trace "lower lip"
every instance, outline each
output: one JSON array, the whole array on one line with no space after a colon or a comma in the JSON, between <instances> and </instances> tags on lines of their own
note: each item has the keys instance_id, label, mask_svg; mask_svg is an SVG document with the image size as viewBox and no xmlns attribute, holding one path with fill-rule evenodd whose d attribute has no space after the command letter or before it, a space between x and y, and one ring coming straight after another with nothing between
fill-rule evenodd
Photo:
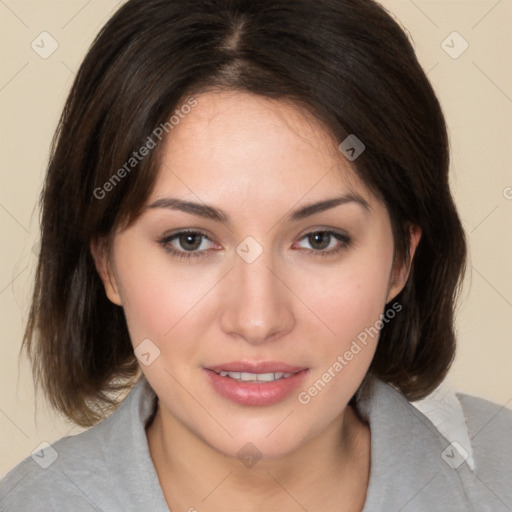
<instances>
[{"instance_id":1,"label":"lower lip","mask_svg":"<svg viewBox=\"0 0 512 512\"><path fill-rule=\"evenodd\" d=\"M255 383L238 381L229 377L224 377L211 370L203 368L210 382L215 390L222 396L233 402L243 405L252 406L261 406L270 405L279 402L287 397L296 390L303 381L309 369L302 370L289 377L270 382L261 382Z\"/></svg>"}]
</instances>

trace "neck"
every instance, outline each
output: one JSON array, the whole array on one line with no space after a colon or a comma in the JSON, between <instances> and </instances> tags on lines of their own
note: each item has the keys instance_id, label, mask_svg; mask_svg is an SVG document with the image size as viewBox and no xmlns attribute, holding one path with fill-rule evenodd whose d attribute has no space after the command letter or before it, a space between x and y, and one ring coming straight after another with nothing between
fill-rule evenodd
<instances>
[{"instance_id":1,"label":"neck","mask_svg":"<svg viewBox=\"0 0 512 512\"><path fill-rule=\"evenodd\" d=\"M164 495L171 510L194 510L194 506L201 511L243 510L247 512L265 510L317 510L321 502L323 511L331 501L335 510L360 511L363 505L369 476L369 430L349 406L322 432L294 451L279 458L262 458L250 467L245 465L237 458L229 457L217 451L191 432L171 415L165 413L159 402L154 420L147 428L148 444Z\"/></svg>"}]
</instances>

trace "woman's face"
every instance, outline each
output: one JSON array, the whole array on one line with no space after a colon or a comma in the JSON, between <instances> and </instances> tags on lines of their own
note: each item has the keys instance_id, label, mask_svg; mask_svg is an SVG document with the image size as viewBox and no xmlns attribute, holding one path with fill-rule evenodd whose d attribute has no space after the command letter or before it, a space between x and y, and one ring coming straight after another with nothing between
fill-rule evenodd
<instances>
[{"instance_id":1,"label":"woman's face","mask_svg":"<svg viewBox=\"0 0 512 512\"><path fill-rule=\"evenodd\" d=\"M197 105L175 125L167 140L160 172L143 214L129 228L116 234L109 258L95 256L110 299L124 308L131 339L144 373L160 399L161 413L214 449L233 457L249 442L268 458L290 453L325 430L342 413L364 377L375 351L381 315L387 302L397 294L405 283L407 270L393 265L393 238L387 210L361 185L337 145L318 124L290 105L239 92L224 92L196 95ZM346 199L321 207L304 208L342 197ZM239 382L243 378L260 382Z\"/></svg>"}]
</instances>

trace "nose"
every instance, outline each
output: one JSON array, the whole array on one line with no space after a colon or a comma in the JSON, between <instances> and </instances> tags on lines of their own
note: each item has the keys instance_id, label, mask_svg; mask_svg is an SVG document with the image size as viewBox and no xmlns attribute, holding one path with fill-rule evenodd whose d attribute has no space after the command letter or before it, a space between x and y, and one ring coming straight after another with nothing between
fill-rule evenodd
<instances>
[{"instance_id":1,"label":"nose","mask_svg":"<svg viewBox=\"0 0 512 512\"><path fill-rule=\"evenodd\" d=\"M223 284L225 289L223 291L224 300L222 309L221 325L224 332L231 336L240 338L251 344L260 344L270 340L275 340L293 329L294 321L291 299L293 295L287 287L284 277L272 262L270 251L265 251L254 261L249 263L236 254L234 258L234 267Z\"/></svg>"}]
</instances>

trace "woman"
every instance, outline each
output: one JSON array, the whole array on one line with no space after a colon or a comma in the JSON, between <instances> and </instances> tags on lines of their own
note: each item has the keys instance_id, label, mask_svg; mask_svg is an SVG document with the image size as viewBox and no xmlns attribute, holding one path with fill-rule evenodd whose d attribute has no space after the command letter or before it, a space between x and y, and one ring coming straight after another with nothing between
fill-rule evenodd
<instances>
[{"instance_id":1,"label":"woman","mask_svg":"<svg viewBox=\"0 0 512 512\"><path fill-rule=\"evenodd\" d=\"M36 378L55 408L88 431L46 447L14 468L1 483L3 510L147 511L427 511L506 510L512 502L509 486L512 454L506 435L512 425L511 413L490 402L459 394L471 446L454 445L410 402L427 396L443 381L455 354L454 307L465 264L466 242L448 185L449 154L446 128L441 108L405 34L384 8L369 0L226 1L130 0L114 15L95 40L80 69L61 118L42 196L42 242L32 307L24 341Z\"/></svg>"}]
</instances>

